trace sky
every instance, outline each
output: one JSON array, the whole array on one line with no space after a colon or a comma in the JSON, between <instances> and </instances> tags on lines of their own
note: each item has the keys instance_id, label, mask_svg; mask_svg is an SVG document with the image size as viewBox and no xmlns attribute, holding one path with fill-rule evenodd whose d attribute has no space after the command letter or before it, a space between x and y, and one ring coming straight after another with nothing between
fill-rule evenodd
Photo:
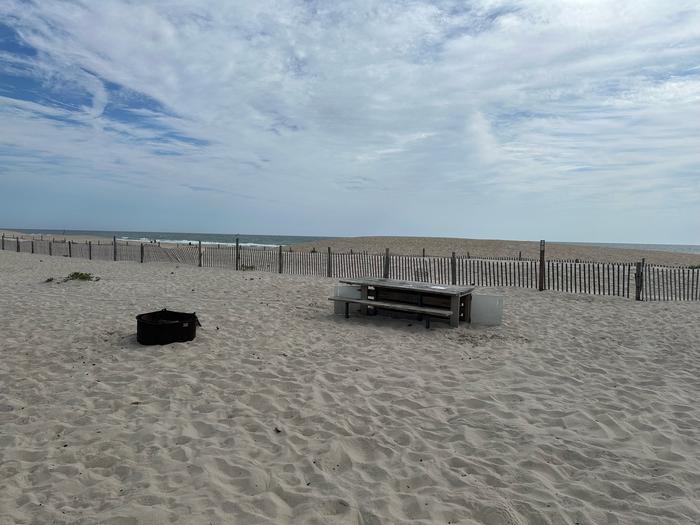
<instances>
[{"instance_id":1,"label":"sky","mask_svg":"<svg viewBox=\"0 0 700 525\"><path fill-rule=\"evenodd\" d=\"M700 244L700 4L695 0L433 0L239 1L219 0L0 0L0 227L310 235L410 235L574 241Z\"/></svg>"}]
</instances>

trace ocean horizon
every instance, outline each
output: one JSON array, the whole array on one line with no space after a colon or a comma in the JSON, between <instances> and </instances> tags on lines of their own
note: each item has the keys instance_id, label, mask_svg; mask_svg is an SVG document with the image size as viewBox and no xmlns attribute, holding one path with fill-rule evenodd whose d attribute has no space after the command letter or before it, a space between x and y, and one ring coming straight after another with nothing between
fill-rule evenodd
<instances>
[{"instance_id":1,"label":"ocean horizon","mask_svg":"<svg viewBox=\"0 0 700 525\"><path fill-rule=\"evenodd\" d=\"M324 240L338 237L320 236L304 236L257 234L228 234L184 232L134 231L109 230L31 229L21 228L6 228L10 230L28 234L54 236L69 235L103 237L110 238L116 236L119 240L132 241L153 241L167 243L182 244L195 243L233 245L237 236L241 245L256 246L268 246L272 247ZM700 254L700 245L682 244L625 243L547 241L550 243L623 249L652 250L675 253Z\"/></svg>"}]
</instances>

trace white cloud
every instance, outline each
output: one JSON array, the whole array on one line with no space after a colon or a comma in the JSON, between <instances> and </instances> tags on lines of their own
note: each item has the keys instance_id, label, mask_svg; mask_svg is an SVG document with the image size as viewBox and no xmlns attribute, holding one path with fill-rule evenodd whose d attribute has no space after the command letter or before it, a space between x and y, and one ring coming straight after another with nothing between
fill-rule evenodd
<instances>
[{"instance_id":1,"label":"white cloud","mask_svg":"<svg viewBox=\"0 0 700 525\"><path fill-rule=\"evenodd\" d=\"M57 101L72 91L81 92L85 101L73 108L17 101L21 94L2 91L0 143L14 151L8 170L28 174L43 157L51 170L60 157L65 178L88 174L92 185L98 179L156 186L163 180L185 183L195 177L198 186L279 199L302 199L313 191L329 199L342 191L347 202L377 199L376 192L411 193L428 179L432 191L522 195L534 192L549 194L554 202L566 200L572 192L592 203L632 204L700 198L700 70L700 9L695 2L615 1L611 0L415 1L358 0L353 2L230 2L220 1L132 2L116 0L30 3L17 0L0 0L0 21L18 30L22 40L39 52L34 58L0 54L4 72L28 67ZM135 118L115 117L109 108L117 103Z\"/></svg>"}]
</instances>

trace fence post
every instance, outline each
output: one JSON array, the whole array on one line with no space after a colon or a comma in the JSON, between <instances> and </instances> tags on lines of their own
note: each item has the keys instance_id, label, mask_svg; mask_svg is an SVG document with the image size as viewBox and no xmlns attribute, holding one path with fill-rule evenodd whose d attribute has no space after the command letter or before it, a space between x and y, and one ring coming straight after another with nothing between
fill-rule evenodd
<instances>
[{"instance_id":1,"label":"fence post","mask_svg":"<svg viewBox=\"0 0 700 525\"><path fill-rule=\"evenodd\" d=\"M201 267L202 267L202 245L201 241L202 240L198 241L198 266Z\"/></svg>"},{"instance_id":2,"label":"fence post","mask_svg":"<svg viewBox=\"0 0 700 525\"><path fill-rule=\"evenodd\" d=\"M455 252L452 252L451 261L451 283L452 285L456 285L457 279L457 263L456 256Z\"/></svg>"},{"instance_id":3,"label":"fence post","mask_svg":"<svg viewBox=\"0 0 700 525\"><path fill-rule=\"evenodd\" d=\"M91 241L88 241L88 257L90 261L92 258L92 246Z\"/></svg>"},{"instance_id":4,"label":"fence post","mask_svg":"<svg viewBox=\"0 0 700 525\"><path fill-rule=\"evenodd\" d=\"M52 256L52 242L53 241L49 240L49 256Z\"/></svg>"},{"instance_id":5,"label":"fence post","mask_svg":"<svg viewBox=\"0 0 700 525\"><path fill-rule=\"evenodd\" d=\"M70 241L68 241L68 253L70 259L72 256L72 242Z\"/></svg>"},{"instance_id":6,"label":"fence post","mask_svg":"<svg viewBox=\"0 0 700 525\"><path fill-rule=\"evenodd\" d=\"M383 276L385 278L389 278L390 268L390 255L389 248L386 248L385 253Z\"/></svg>"},{"instance_id":7,"label":"fence post","mask_svg":"<svg viewBox=\"0 0 700 525\"><path fill-rule=\"evenodd\" d=\"M144 261L144 253L145 247L144 249L144 244L143 241L140 245L140 262L143 263Z\"/></svg>"},{"instance_id":8,"label":"fence post","mask_svg":"<svg viewBox=\"0 0 700 525\"><path fill-rule=\"evenodd\" d=\"M519 251L518 261L519 259L519 261L522 260L522 251Z\"/></svg>"},{"instance_id":9,"label":"fence post","mask_svg":"<svg viewBox=\"0 0 700 525\"><path fill-rule=\"evenodd\" d=\"M1 249L4 250L5 248L5 234L2 234L2 240Z\"/></svg>"},{"instance_id":10,"label":"fence post","mask_svg":"<svg viewBox=\"0 0 700 525\"><path fill-rule=\"evenodd\" d=\"M636 263L635 280L635 301L642 301L641 293L642 295L643 279L643 272L644 258L642 261Z\"/></svg>"},{"instance_id":11,"label":"fence post","mask_svg":"<svg viewBox=\"0 0 700 525\"><path fill-rule=\"evenodd\" d=\"M425 255L425 248L422 248L422 256L424 259Z\"/></svg>"},{"instance_id":12,"label":"fence post","mask_svg":"<svg viewBox=\"0 0 700 525\"><path fill-rule=\"evenodd\" d=\"M240 258L239 243L239 239L240 238L236 237L235 244L235 269L239 271L240 263Z\"/></svg>"},{"instance_id":13,"label":"fence post","mask_svg":"<svg viewBox=\"0 0 700 525\"><path fill-rule=\"evenodd\" d=\"M117 261L117 249L116 236L113 236L113 261Z\"/></svg>"},{"instance_id":14,"label":"fence post","mask_svg":"<svg viewBox=\"0 0 700 525\"><path fill-rule=\"evenodd\" d=\"M31 252L33 255L35 251L34 246L34 240L32 237L31 244Z\"/></svg>"},{"instance_id":15,"label":"fence post","mask_svg":"<svg viewBox=\"0 0 700 525\"><path fill-rule=\"evenodd\" d=\"M538 279L538 291L544 291L545 287L545 240L540 240L540 263Z\"/></svg>"},{"instance_id":16,"label":"fence post","mask_svg":"<svg viewBox=\"0 0 700 525\"><path fill-rule=\"evenodd\" d=\"M327 249L327 277L332 277L332 266L331 249L329 246Z\"/></svg>"}]
</instances>

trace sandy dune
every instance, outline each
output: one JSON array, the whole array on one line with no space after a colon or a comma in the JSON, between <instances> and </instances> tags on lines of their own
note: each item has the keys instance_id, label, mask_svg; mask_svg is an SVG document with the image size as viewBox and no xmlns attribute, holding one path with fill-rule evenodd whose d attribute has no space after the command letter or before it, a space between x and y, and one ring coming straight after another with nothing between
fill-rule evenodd
<instances>
[{"instance_id":1,"label":"sandy dune","mask_svg":"<svg viewBox=\"0 0 700 525\"><path fill-rule=\"evenodd\" d=\"M0 524L162 524L296 523L341 524L403 523L520 524L687 524L700 522L700 306L692 303L637 303L623 299L506 289L505 324L497 328L450 328L437 322L429 332L418 323L394 319L334 317L326 299L335 280L152 264L97 262L0 251ZM198 312L203 325L193 343L141 348L135 341L135 314L164 307ZM43 282L85 270L102 278L96 282Z\"/></svg>"}]
</instances>

